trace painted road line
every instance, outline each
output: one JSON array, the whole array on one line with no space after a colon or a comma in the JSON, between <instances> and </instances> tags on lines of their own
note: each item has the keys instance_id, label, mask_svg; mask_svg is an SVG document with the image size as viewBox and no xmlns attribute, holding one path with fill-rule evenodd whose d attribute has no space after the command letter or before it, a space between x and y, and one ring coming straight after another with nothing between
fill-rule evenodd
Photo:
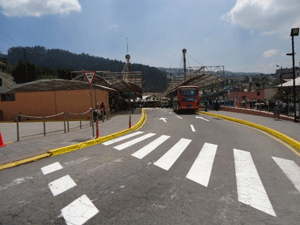
<instances>
[{"instance_id":1,"label":"painted road line","mask_svg":"<svg viewBox=\"0 0 300 225\"><path fill-rule=\"evenodd\" d=\"M180 156L192 140L183 138L181 138L174 146L157 161L153 164L163 169L167 170L171 169L170 168Z\"/></svg>"},{"instance_id":2,"label":"painted road line","mask_svg":"<svg viewBox=\"0 0 300 225\"><path fill-rule=\"evenodd\" d=\"M273 216L276 216L271 203L265 190L251 156L250 152L234 149L234 158L236 174L237 185L238 199L241 202L266 213Z\"/></svg>"},{"instance_id":3,"label":"painted road line","mask_svg":"<svg viewBox=\"0 0 300 225\"><path fill-rule=\"evenodd\" d=\"M67 175L65 176L60 178L50 183L49 182L49 187L54 197L66 191L75 186L76 186L76 184L73 180L69 175Z\"/></svg>"},{"instance_id":4,"label":"painted road line","mask_svg":"<svg viewBox=\"0 0 300 225\"><path fill-rule=\"evenodd\" d=\"M97 214L99 211L91 201L86 195L82 195L81 197L77 199L61 210L62 215L67 225L81 225L83 224Z\"/></svg>"},{"instance_id":5,"label":"painted road line","mask_svg":"<svg viewBox=\"0 0 300 225\"><path fill-rule=\"evenodd\" d=\"M169 114L172 114L170 111Z\"/></svg>"},{"instance_id":6,"label":"painted road line","mask_svg":"<svg viewBox=\"0 0 300 225\"><path fill-rule=\"evenodd\" d=\"M44 175L54 172L63 168L59 162L57 162L52 164L51 164L47 166L41 168L42 171Z\"/></svg>"},{"instance_id":7,"label":"painted road line","mask_svg":"<svg viewBox=\"0 0 300 225\"><path fill-rule=\"evenodd\" d=\"M113 143L115 143L129 138L143 133L142 131L138 131L127 135L122 136L118 138L112 139L114 140L107 141L101 144L108 146L107 145L115 144Z\"/></svg>"},{"instance_id":8,"label":"painted road line","mask_svg":"<svg viewBox=\"0 0 300 225\"><path fill-rule=\"evenodd\" d=\"M142 141L155 135L157 134L154 133L149 133L140 137L127 142L123 144L119 145L115 147L114 148L118 150L122 150L135 144Z\"/></svg>"},{"instance_id":9,"label":"painted road line","mask_svg":"<svg viewBox=\"0 0 300 225\"><path fill-rule=\"evenodd\" d=\"M176 116L180 119L184 119L182 117L178 116Z\"/></svg>"},{"instance_id":10,"label":"painted road line","mask_svg":"<svg viewBox=\"0 0 300 225\"><path fill-rule=\"evenodd\" d=\"M213 164L217 149L217 145L206 143L205 143L195 161L188 173L186 177L191 180L204 186L207 187L208 185L212 169Z\"/></svg>"},{"instance_id":11,"label":"painted road line","mask_svg":"<svg viewBox=\"0 0 300 225\"><path fill-rule=\"evenodd\" d=\"M196 132L196 131L193 125L190 125L192 130L192 132Z\"/></svg>"},{"instance_id":12,"label":"painted road line","mask_svg":"<svg viewBox=\"0 0 300 225\"><path fill-rule=\"evenodd\" d=\"M300 192L300 168L294 161L280 158L274 157L272 157L273 159L285 174L290 180L298 191Z\"/></svg>"},{"instance_id":13,"label":"painted road line","mask_svg":"<svg viewBox=\"0 0 300 225\"><path fill-rule=\"evenodd\" d=\"M133 156L140 159L144 158L144 157L150 153L155 149L169 138L171 136L163 135L161 136L144 147L131 155Z\"/></svg>"},{"instance_id":14,"label":"painted road line","mask_svg":"<svg viewBox=\"0 0 300 225\"><path fill-rule=\"evenodd\" d=\"M201 119L205 121L209 121L209 120L199 116L197 116L195 117Z\"/></svg>"}]
</instances>

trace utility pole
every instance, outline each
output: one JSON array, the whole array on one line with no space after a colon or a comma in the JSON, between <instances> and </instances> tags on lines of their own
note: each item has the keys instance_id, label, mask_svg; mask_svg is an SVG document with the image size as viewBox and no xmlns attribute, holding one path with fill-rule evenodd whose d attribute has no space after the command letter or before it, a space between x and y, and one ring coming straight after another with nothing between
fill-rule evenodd
<instances>
[{"instance_id":1,"label":"utility pole","mask_svg":"<svg viewBox=\"0 0 300 225\"><path fill-rule=\"evenodd\" d=\"M26 52L26 48L24 51L25 62L26 70L26 82L28 82L28 78L27 69L27 61Z\"/></svg>"},{"instance_id":2,"label":"utility pole","mask_svg":"<svg viewBox=\"0 0 300 225\"><path fill-rule=\"evenodd\" d=\"M186 79L187 72L186 69L186 54L187 50L185 49L182 50L183 54L184 66L184 82Z\"/></svg>"}]
</instances>

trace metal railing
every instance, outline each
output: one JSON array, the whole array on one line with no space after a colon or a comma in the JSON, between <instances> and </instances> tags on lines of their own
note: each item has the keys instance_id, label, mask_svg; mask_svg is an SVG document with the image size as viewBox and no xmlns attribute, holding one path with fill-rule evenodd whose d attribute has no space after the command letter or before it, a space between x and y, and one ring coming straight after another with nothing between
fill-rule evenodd
<instances>
[{"instance_id":1,"label":"metal railing","mask_svg":"<svg viewBox=\"0 0 300 225\"><path fill-rule=\"evenodd\" d=\"M80 129L91 124L82 124L83 121L88 121L85 117L85 120L82 116L88 113L90 113L90 110L87 111L82 113L81 112L77 113L67 112L69 111L59 113L57 114L46 116L44 112L42 116L31 116L27 115L17 114L16 118L17 134L17 141L19 141L21 137L23 138L33 136L42 135L46 136L47 132L49 135L51 133L63 132L65 133L70 132L70 121L74 122L79 120L79 126L76 126L72 128L74 129L78 128ZM20 136L20 123L24 121L29 122L42 122L43 124L43 132L41 133L35 133L33 134ZM63 121L63 129L56 129L51 131L47 131L46 126L46 122L54 122L52 119L52 121L48 119L59 118L55 120L58 121ZM70 119L70 115L74 115L76 119Z\"/></svg>"}]
</instances>

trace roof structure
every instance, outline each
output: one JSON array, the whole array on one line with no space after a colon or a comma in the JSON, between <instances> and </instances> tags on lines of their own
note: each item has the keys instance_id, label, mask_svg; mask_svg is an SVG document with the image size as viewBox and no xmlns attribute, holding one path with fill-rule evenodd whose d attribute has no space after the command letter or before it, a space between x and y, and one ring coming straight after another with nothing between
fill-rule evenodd
<instances>
[{"instance_id":1,"label":"roof structure","mask_svg":"<svg viewBox=\"0 0 300 225\"><path fill-rule=\"evenodd\" d=\"M73 80L53 79L45 79L43 80L39 80L31 82L21 84L17 84L6 90L2 93L11 93L32 92L36 92L53 91L74 90L79 90L90 89L89 83L85 82ZM93 88L96 89L105 90L111 92L116 92L116 90L112 88L107 87L95 84L93 84Z\"/></svg>"},{"instance_id":2,"label":"roof structure","mask_svg":"<svg viewBox=\"0 0 300 225\"><path fill-rule=\"evenodd\" d=\"M200 89L205 87L223 82L223 80L221 77L213 75L217 72L221 73L222 75L222 70L218 70L222 67L218 66L216 71L215 72L216 69L210 70L206 69L210 67L201 67L201 68L197 70L185 80L181 77L178 79L173 81L166 94L167 97L171 97L169 96L175 91L178 86L186 86L190 85L194 86L198 86ZM224 72L224 68L223 66L223 70ZM215 68L213 67L212 67L210 68Z\"/></svg>"},{"instance_id":3,"label":"roof structure","mask_svg":"<svg viewBox=\"0 0 300 225\"><path fill-rule=\"evenodd\" d=\"M293 87L293 79L287 82L282 84L283 85L279 85L276 87L282 87L280 86L285 87ZM300 86L300 77L296 78L295 79L295 86Z\"/></svg>"},{"instance_id":4,"label":"roof structure","mask_svg":"<svg viewBox=\"0 0 300 225\"><path fill-rule=\"evenodd\" d=\"M124 93L125 92L133 92L136 97L141 97L142 95L142 84L141 73L140 71L124 72L120 72L100 71L96 71L96 76L95 74L94 82L95 84L99 84L115 89L120 92ZM82 71L75 71L71 73L79 74L73 79L75 80L79 80L87 82L85 77L84 76Z\"/></svg>"}]
</instances>

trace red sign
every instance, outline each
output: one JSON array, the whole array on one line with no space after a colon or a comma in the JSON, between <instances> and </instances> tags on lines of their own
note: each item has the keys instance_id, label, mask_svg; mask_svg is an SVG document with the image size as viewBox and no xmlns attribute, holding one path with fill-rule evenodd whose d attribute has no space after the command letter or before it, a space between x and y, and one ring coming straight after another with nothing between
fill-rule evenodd
<instances>
[{"instance_id":1,"label":"red sign","mask_svg":"<svg viewBox=\"0 0 300 225\"><path fill-rule=\"evenodd\" d=\"M96 71L85 71L84 74L90 86L91 86L94 80L95 74L96 76Z\"/></svg>"}]
</instances>

